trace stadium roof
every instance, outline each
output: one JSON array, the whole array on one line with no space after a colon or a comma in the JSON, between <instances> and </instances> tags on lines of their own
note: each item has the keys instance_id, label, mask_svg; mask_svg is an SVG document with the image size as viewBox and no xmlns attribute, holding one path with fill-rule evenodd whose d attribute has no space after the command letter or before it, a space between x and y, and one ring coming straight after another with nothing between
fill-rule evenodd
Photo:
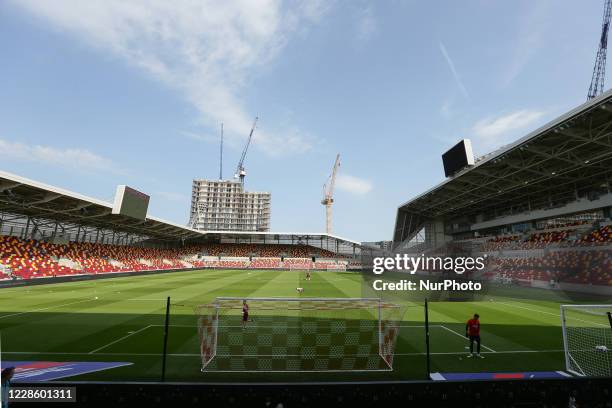
<instances>
[{"instance_id":1,"label":"stadium roof","mask_svg":"<svg viewBox=\"0 0 612 408\"><path fill-rule=\"evenodd\" d=\"M349 240L338 236L322 233L262 232L236 232L200 231L154 217L147 216L145 220L140 220L117 214L112 214L112 203L107 202L5 172L0 170L0 211L31 217L131 233L160 240L184 240L200 238L251 238L257 240L266 236L266 241L272 242L280 237L294 237L298 239L317 239L328 238L349 244L360 245L355 241Z\"/></svg>"},{"instance_id":2,"label":"stadium roof","mask_svg":"<svg viewBox=\"0 0 612 408\"><path fill-rule=\"evenodd\" d=\"M612 90L581 105L514 142L478 159L474 165L464 169L431 189L403 204L398 209L394 242L405 240L410 233L404 229L400 221L402 213L422 218L467 216L492 212L524 211L530 208L541 208L566 201L571 197L576 198L580 191L600 187L609 177L612 166Z\"/></svg>"}]
</instances>

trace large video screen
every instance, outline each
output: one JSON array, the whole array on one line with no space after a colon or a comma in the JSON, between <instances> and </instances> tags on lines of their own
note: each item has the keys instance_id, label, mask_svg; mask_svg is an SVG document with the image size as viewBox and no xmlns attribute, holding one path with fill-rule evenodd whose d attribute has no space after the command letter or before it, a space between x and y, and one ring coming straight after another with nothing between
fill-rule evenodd
<instances>
[{"instance_id":1,"label":"large video screen","mask_svg":"<svg viewBox=\"0 0 612 408\"><path fill-rule=\"evenodd\" d=\"M469 139L463 139L449 150L442 155L442 158L444 167L445 177L450 177L462 169L469 165L474 165L474 159L472 151L471 143Z\"/></svg>"},{"instance_id":2,"label":"large video screen","mask_svg":"<svg viewBox=\"0 0 612 408\"><path fill-rule=\"evenodd\" d=\"M146 194L124 185L121 185L117 187L113 208L113 214L118 214L142 220L146 219L150 197Z\"/></svg>"}]
</instances>

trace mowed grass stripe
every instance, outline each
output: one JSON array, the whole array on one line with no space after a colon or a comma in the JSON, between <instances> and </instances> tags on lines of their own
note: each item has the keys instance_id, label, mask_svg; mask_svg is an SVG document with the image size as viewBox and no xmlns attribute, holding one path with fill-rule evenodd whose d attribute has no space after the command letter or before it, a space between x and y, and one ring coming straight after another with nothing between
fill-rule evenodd
<instances>
[{"instance_id":1,"label":"mowed grass stripe","mask_svg":"<svg viewBox=\"0 0 612 408\"><path fill-rule=\"evenodd\" d=\"M496 335L492 322L496 322L504 319L498 311L487 311L482 308L484 302L429 302L430 323L439 323L456 333L464 334L467 320L471 318L475 312L481 316L481 333L482 345L487 344L487 347L497 350L506 350L514 345L504 337ZM452 336L452 333L437 333L443 336ZM467 338L464 338L464 345L468 344Z\"/></svg>"},{"instance_id":2,"label":"mowed grass stripe","mask_svg":"<svg viewBox=\"0 0 612 408\"><path fill-rule=\"evenodd\" d=\"M84 299L86 300L82 300L66 303L35 309L22 312L18 312L0 316L0 319L9 318L9 317L18 316L30 313L34 313L47 310L54 309L71 306L76 304L79 303L90 302L95 300L93 299Z\"/></svg>"},{"instance_id":3,"label":"mowed grass stripe","mask_svg":"<svg viewBox=\"0 0 612 408\"><path fill-rule=\"evenodd\" d=\"M437 302L430 304L430 308L434 308L438 312L443 309L444 315L451 318L447 320L446 326L460 333L465 332L465 322L475 313L480 314L481 326L481 335L483 343L486 343L496 350L503 350L548 349L560 347L560 331L551 323L542 318L520 315L516 310L510 310L502 305L498 305L494 302ZM456 323L453 323L451 319L455 319Z\"/></svg>"},{"instance_id":4,"label":"mowed grass stripe","mask_svg":"<svg viewBox=\"0 0 612 408\"><path fill-rule=\"evenodd\" d=\"M132 290L126 290L127 286L123 283L123 293L115 294L116 282L105 280L99 283L93 293L88 292L90 297L85 299L81 298L73 303L92 303L88 305L84 305L70 309L67 315L72 321L73 313L92 313L97 314L102 309L106 315L109 310L116 313L145 314L154 312L164 306L163 302L153 302L129 307L122 304L113 305L127 297L130 298L140 296L140 292L136 293ZM24 324L30 325L35 323L61 326L61 315L57 310L70 303L62 296L63 292L45 293L44 302L40 302L40 296L39 301L33 309L30 303L24 306L22 297L13 298L16 310L32 311L26 320L17 314L9 314L4 316L9 318L0 322L0 330ZM159 286L159 281L144 280L149 276L129 278L135 281L129 283L129 287L141 290L150 291L152 286ZM181 288L181 277L172 276L175 287ZM44 311L54 309L54 313L50 314L44 313L32 313L36 311ZM167 280L169 276L165 275L165 280L161 286L163 288L168 286ZM189 275L182 278L189 279ZM83 295L81 291L76 294Z\"/></svg>"},{"instance_id":5,"label":"mowed grass stripe","mask_svg":"<svg viewBox=\"0 0 612 408\"><path fill-rule=\"evenodd\" d=\"M396 347L397 350L404 350L410 354L420 354L425 348L423 340L425 337L425 330L423 326L418 327L401 327L399 333L400 333ZM418 319L424 317L424 306L413 302L399 302L395 301L392 303L398 303L403 307L402 314L402 320L410 322L424 322ZM360 279L354 283L352 290L350 292L332 283L341 294L339 297L360 297L362 293L362 286L363 282L360 275ZM443 334L437 336L437 343L442 344L442 347L451 347L460 348L456 345L457 339L449 339L453 334L444 333L443 330L436 330L433 327L429 332L436 331Z\"/></svg>"},{"instance_id":6,"label":"mowed grass stripe","mask_svg":"<svg viewBox=\"0 0 612 408\"><path fill-rule=\"evenodd\" d=\"M107 343L129 331L137 330L147 324L163 322L163 316L165 301L139 302L136 306L125 301L121 298L140 294L124 288L122 294L110 296L108 292L114 292L115 288L111 280L103 280L97 285L99 298L92 307L79 309L75 308L65 313L51 313L31 314L19 319L18 323L10 327L4 324L8 319L0 323L0 327L6 332L8 339L15 339L14 333L28 333L32 335L18 341L29 343L32 350L81 350L92 349L91 345ZM142 276L131 278L130 287L138 287L141 280L144 288L160 287L162 291L170 285L174 290L183 288L194 276L174 276L174 274L164 275L156 275L157 279L153 283L147 280L150 276ZM228 279L238 281L239 277L224 271L224 276L206 282L207 291L200 289L200 293L214 291L228 284ZM49 335L43 343L37 340L41 336ZM190 317L194 320L193 310L189 310ZM10 340L4 346L11 349Z\"/></svg>"},{"instance_id":7,"label":"mowed grass stripe","mask_svg":"<svg viewBox=\"0 0 612 408\"><path fill-rule=\"evenodd\" d=\"M241 275L240 286L230 279L232 275L228 275L223 286L215 292L215 297L253 297L257 291L274 281L276 277L282 274L282 271L259 271L255 272L237 271L236 273ZM198 353L200 341L197 334L197 317L192 312L189 318L177 321L186 321L191 323L191 327L181 328L174 327L170 328L169 339L169 349L174 353ZM183 300L190 303L197 303L201 301L201 296L197 295L196 296ZM177 322L175 314L171 316L173 323ZM265 280L253 279L258 277L265 277ZM215 298L210 298L207 303L213 301Z\"/></svg>"},{"instance_id":8,"label":"mowed grass stripe","mask_svg":"<svg viewBox=\"0 0 612 408\"><path fill-rule=\"evenodd\" d=\"M243 280L242 271L224 271L223 276L218 276L213 280L204 281L197 279L186 282L182 282L180 287L176 285L166 294L175 295L171 297L172 306L171 319L175 322L188 322L193 325L193 330L190 330L187 336L174 330L170 337L169 350L180 349L186 343L194 343L196 332L196 325L197 317L194 313L194 307L199 304L209 303L217 296L218 292L226 290L226 288L235 286ZM147 333L147 338L155 344L160 344L160 331L156 334ZM155 323L163 322L164 318L163 314L164 310L165 302L163 302ZM118 348L132 350L129 344L122 343L118 343L111 347L114 349ZM127 306L120 303L130 303L119 301L115 307L123 308ZM166 281L158 283L164 287L170 283ZM150 323L138 321L141 324ZM134 347L138 348L140 347L137 343Z\"/></svg>"},{"instance_id":9,"label":"mowed grass stripe","mask_svg":"<svg viewBox=\"0 0 612 408\"><path fill-rule=\"evenodd\" d=\"M327 294L323 297L341 297L357 298L361 297L361 280L355 281L339 281L334 278L335 273L327 271L329 272L318 272L313 275L313 281L318 285L320 290Z\"/></svg>"},{"instance_id":10,"label":"mowed grass stripe","mask_svg":"<svg viewBox=\"0 0 612 408\"><path fill-rule=\"evenodd\" d=\"M11 292L9 296L5 296L5 289L0 290L0 311L5 312L21 312L25 310L41 309L54 306L58 303L67 303L72 299L79 300L86 296L92 299L96 296L109 296L115 292L138 290L149 294L153 293L148 289L159 285L161 278L168 278L166 274L132 277L119 277L113 279L83 282L68 282L48 285L26 286ZM189 275L181 277L181 271L171 278L176 282L182 279L193 279Z\"/></svg>"},{"instance_id":11,"label":"mowed grass stripe","mask_svg":"<svg viewBox=\"0 0 612 408\"><path fill-rule=\"evenodd\" d=\"M294 277L282 271L237 271L233 274L229 274L222 287L215 292L215 297L269 297L280 296L279 292L291 288L293 282L288 284L286 279L278 279L284 276ZM171 373L179 373L186 370L191 370L197 376L201 362L201 357L199 353L200 340L197 334L195 320L193 320L193 327L171 327L169 333L169 349L172 354L191 354L195 357L187 361L187 368L185 359L169 356L167 360L167 370ZM153 373L159 369L159 361L148 369ZM240 285L233 281L230 277L237 274L240 278ZM188 302L200 301L200 295L196 298L185 299ZM176 318L172 315L171 320L176 323ZM250 315L257 315L255 309ZM239 313L238 310L231 313ZM215 299L211 298L209 302Z\"/></svg>"},{"instance_id":12,"label":"mowed grass stripe","mask_svg":"<svg viewBox=\"0 0 612 408\"><path fill-rule=\"evenodd\" d=\"M305 281L305 272L291 271L197 270L190 271L48 285L0 291L0 313L9 314L99 297L96 302L87 302L0 319L0 328L3 332L3 352L21 353L7 356L27 360L76 361L130 361L133 365L74 378L80 380L158 380L160 375L165 299L170 294L172 302L170 321L169 354L167 379L174 381L212 381L253 380L254 374L231 375L200 372L199 342L193 306L209 302L218 296L300 297L294 289L300 285L306 290L301 297L362 297L361 275L335 272L314 272L312 281ZM441 371L514 371L563 369L562 337L558 317L560 300L521 301L501 296L493 302L430 302L431 338L434 369ZM417 306L408 308L403 320L419 327L402 327L396 350L395 371L390 373L317 374L315 378L307 374L255 374L259 380L350 379L414 379L423 377L425 364L424 353L423 305L418 303L400 302ZM435 325L440 324L461 334L465 329L465 321L475 312L481 313L483 343L498 353L487 353L486 360L464 359L467 340ZM97 350L86 358L77 356ZM329 315L322 313L316 315L325 318Z\"/></svg>"}]
</instances>

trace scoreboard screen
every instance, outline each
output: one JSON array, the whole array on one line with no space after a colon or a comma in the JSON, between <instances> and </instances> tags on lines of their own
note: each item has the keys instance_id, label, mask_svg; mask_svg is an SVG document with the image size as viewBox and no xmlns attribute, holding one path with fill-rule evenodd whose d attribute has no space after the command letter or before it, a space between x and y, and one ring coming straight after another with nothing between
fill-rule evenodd
<instances>
[{"instance_id":1,"label":"scoreboard screen","mask_svg":"<svg viewBox=\"0 0 612 408\"><path fill-rule=\"evenodd\" d=\"M112 214L117 214L141 220L145 220L146 219L150 197L143 193L125 185L118 185L116 192L112 212Z\"/></svg>"},{"instance_id":2,"label":"scoreboard screen","mask_svg":"<svg viewBox=\"0 0 612 408\"><path fill-rule=\"evenodd\" d=\"M463 139L457 144L441 156L442 157L445 175L446 177L450 177L462 169L469 165L474 165L474 158L472 150L471 141L468 139Z\"/></svg>"}]
</instances>

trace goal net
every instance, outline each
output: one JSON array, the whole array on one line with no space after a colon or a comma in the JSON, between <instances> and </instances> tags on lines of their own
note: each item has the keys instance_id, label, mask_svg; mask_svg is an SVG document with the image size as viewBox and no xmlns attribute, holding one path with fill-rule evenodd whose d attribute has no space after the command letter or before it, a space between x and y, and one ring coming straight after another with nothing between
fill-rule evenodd
<instances>
[{"instance_id":1,"label":"goal net","mask_svg":"<svg viewBox=\"0 0 612 408\"><path fill-rule=\"evenodd\" d=\"M612 305L561 305L561 311L566 369L573 374L583 376L612 376Z\"/></svg>"},{"instance_id":2,"label":"goal net","mask_svg":"<svg viewBox=\"0 0 612 408\"><path fill-rule=\"evenodd\" d=\"M393 369L393 358L402 314L400 306L375 299L346 298L242 298L218 297L213 303L196 307L203 371L277 371L281 372L300 371L389 371ZM243 324L242 306L245 299L249 307L249 321Z\"/></svg>"}]
</instances>

